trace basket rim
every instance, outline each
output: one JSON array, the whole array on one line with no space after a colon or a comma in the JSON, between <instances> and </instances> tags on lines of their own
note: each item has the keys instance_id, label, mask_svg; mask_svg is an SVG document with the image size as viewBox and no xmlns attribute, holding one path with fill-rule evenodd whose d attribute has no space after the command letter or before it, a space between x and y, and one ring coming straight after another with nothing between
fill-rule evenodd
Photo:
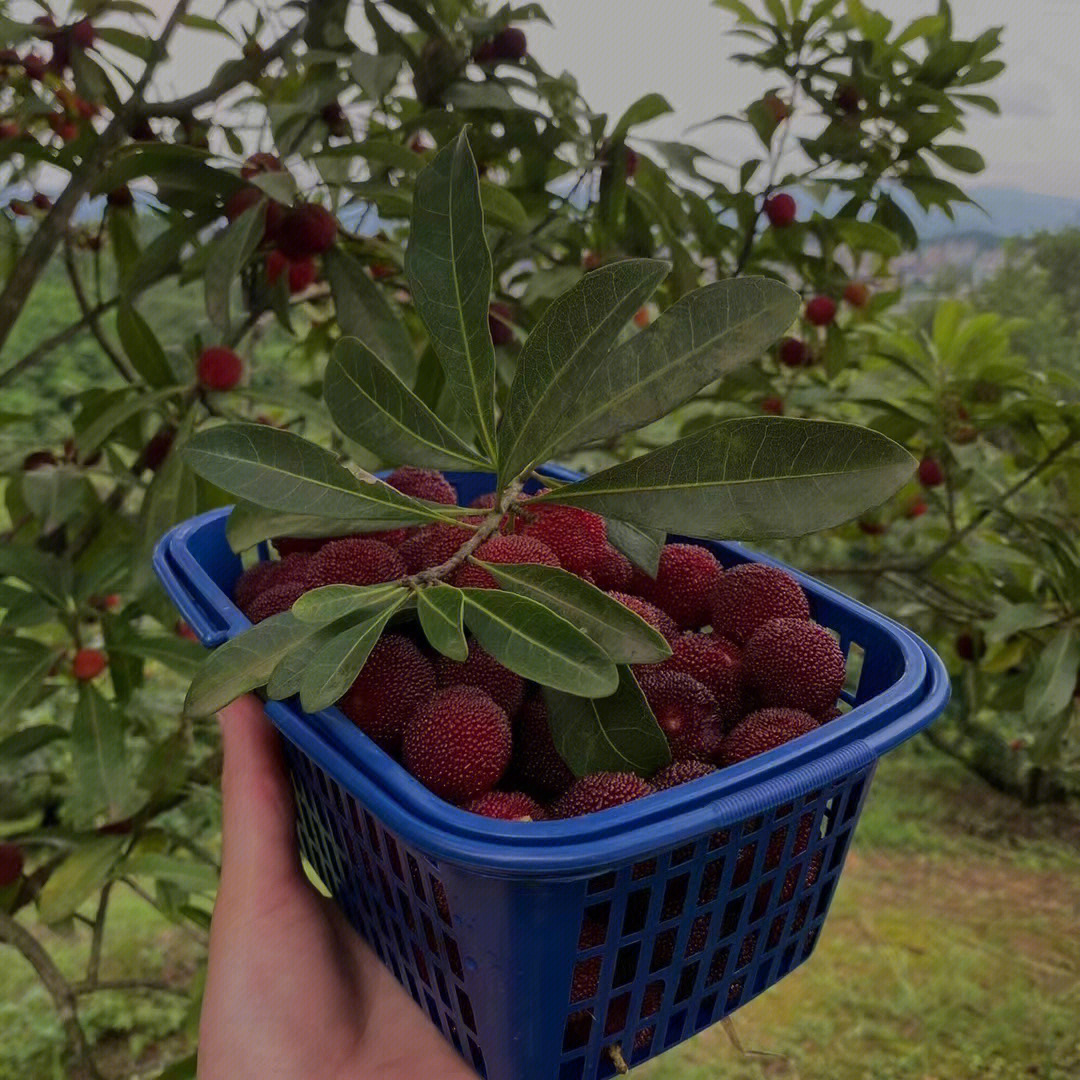
<instances>
[{"instance_id":1,"label":"basket rim","mask_svg":"<svg viewBox=\"0 0 1080 1080\"><path fill-rule=\"evenodd\" d=\"M891 638L904 658L904 673L891 687L805 737L689 784L580 819L527 823L501 822L463 811L434 795L344 718L336 707L314 715L303 713L296 702L267 702L267 712L284 736L345 786L362 803L380 805L383 822L432 856L496 873L595 873L599 863L613 864L737 821L797 797L869 762L931 722L944 708L950 689L943 663L927 645L899 624L775 559L734 544L715 545L738 559L773 564L792 572L812 597L827 599ZM251 625L199 563L187 545L194 534L209 527L223 528L230 506L202 514L170 529L155 548L154 566L173 598L206 645L218 645ZM551 474L568 480L577 475L568 470L549 468Z\"/></svg>"}]
</instances>

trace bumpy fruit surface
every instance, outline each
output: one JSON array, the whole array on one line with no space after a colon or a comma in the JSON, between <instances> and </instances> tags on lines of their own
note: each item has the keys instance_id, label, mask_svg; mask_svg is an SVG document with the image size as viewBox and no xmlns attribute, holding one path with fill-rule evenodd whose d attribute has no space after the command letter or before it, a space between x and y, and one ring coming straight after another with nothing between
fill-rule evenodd
<instances>
[{"instance_id":1,"label":"bumpy fruit surface","mask_svg":"<svg viewBox=\"0 0 1080 1080\"><path fill-rule=\"evenodd\" d=\"M939 461L933 457L927 456L920 461L918 468L918 479L923 486L929 488L939 486L944 482L945 476L944 471Z\"/></svg>"},{"instance_id":2,"label":"bumpy fruit surface","mask_svg":"<svg viewBox=\"0 0 1080 1080\"><path fill-rule=\"evenodd\" d=\"M691 676L709 690L715 698L718 717L725 723L737 716L742 709L743 696L742 653L737 646L716 634L687 633L679 636L672 644L672 656L660 665Z\"/></svg>"},{"instance_id":3,"label":"bumpy fruit surface","mask_svg":"<svg viewBox=\"0 0 1080 1080\"><path fill-rule=\"evenodd\" d=\"M511 535L507 536L494 536L479 546L473 554L477 560L494 564L533 564L559 567L560 563L554 552L540 540L530 536ZM470 563L457 568L451 582L458 588L499 588L499 584L485 568Z\"/></svg>"},{"instance_id":4,"label":"bumpy fruit surface","mask_svg":"<svg viewBox=\"0 0 1080 1080\"><path fill-rule=\"evenodd\" d=\"M764 204L765 213L771 225L777 228L783 228L791 225L795 221L797 210L797 205L794 198L788 193L779 193L768 198Z\"/></svg>"},{"instance_id":5,"label":"bumpy fruit surface","mask_svg":"<svg viewBox=\"0 0 1080 1080\"><path fill-rule=\"evenodd\" d=\"M723 571L710 596L710 619L713 631L739 645L743 644L763 624L774 617L810 619L809 601L799 584L790 574L780 569L754 563L745 563Z\"/></svg>"},{"instance_id":6,"label":"bumpy fruit surface","mask_svg":"<svg viewBox=\"0 0 1080 1080\"><path fill-rule=\"evenodd\" d=\"M505 713L489 696L474 687L454 686L439 691L418 709L406 726L403 741L403 757L406 768L432 792L451 802L466 802L492 789L502 776L509 762L511 753L511 729Z\"/></svg>"},{"instance_id":7,"label":"bumpy fruit surface","mask_svg":"<svg viewBox=\"0 0 1080 1080\"><path fill-rule=\"evenodd\" d=\"M108 664L108 659L105 653L97 649L89 648L82 648L77 651L73 659L71 670L74 677L81 681L90 681L102 673Z\"/></svg>"},{"instance_id":8,"label":"bumpy fruit surface","mask_svg":"<svg viewBox=\"0 0 1080 1080\"><path fill-rule=\"evenodd\" d=\"M678 626L670 616L650 602L640 597L617 591L609 591L609 595L627 607L660 633L670 643L678 637L680 632Z\"/></svg>"},{"instance_id":9,"label":"bumpy fruit surface","mask_svg":"<svg viewBox=\"0 0 1080 1080\"><path fill-rule=\"evenodd\" d=\"M574 776L555 746L549 722L547 706L541 694L537 692L523 703L515 723L512 771L515 778L522 786L544 799L551 799L564 793L574 781Z\"/></svg>"},{"instance_id":10,"label":"bumpy fruit surface","mask_svg":"<svg viewBox=\"0 0 1080 1080\"><path fill-rule=\"evenodd\" d=\"M330 212L320 205L309 203L297 205L285 213L276 231L276 240L279 248L291 261L324 253L333 245L337 237L338 227L336 220Z\"/></svg>"},{"instance_id":11,"label":"bumpy fruit surface","mask_svg":"<svg viewBox=\"0 0 1080 1080\"><path fill-rule=\"evenodd\" d=\"M712 774L717 771L715 766L705 762L693 760L675 761L653 775L650 782L656 791L663 791L685 784Z\"/></svg>"},{"instance_id":12,"label":"bumpy fruit surface","mask_svg":"<svg viewBox=\"0 0 1080 1080\"><path fill-rule=\"evenodd\" d=\"M498 662L475 641L470 641L469 654L465 661L459 662L443 656L436 657L435 666L437 684L441 687L464 686L482 690L510 717L515 716L522 704L525 689L524 680Z\"/></svg>"},{"instance_id":13,"label":"bumpy fruit surface","mask_svg":"<svg viewBox=\"0 0 1080 1080\"><path fill-rule=\"evenodd\" d=\"M451 558L473 534L472 530L463 527L442 523L434 523L420 529L412 536L402 542L398 550L409 573L414 574L443 564Z\"/></svg>"},{"instance_id":14,"label":"bumpy fruit surface","mask_svg":"<svg viewBox=\"0 0 1080 1080\"><path fill-rule=\"evenodd\" d=\"M290 610L292 606L308 589L302 581L284 581L260 591L250 603L245 613L253 624Z\"/></svg>"},{"instance_id":15,"label":"bumpy fruit surface","mask_svg":"<svg viewBox=\"0 0 1080 1080\"><path fill-rule=\"evenodd\" d=\"M797 619L773 619L761 626L746 644L743 659L747 682L763 705L791 707L818 715L836 704L845 676L845 658L837 643L825 629L809 621Z\"/></svg>"},{"instance_id":16,"label":"bumpy fruit surface","mask_svg":"<svg viewBox=\"0 0 1080 1080\"><path fill-rule=\"evenodd\" d=\"M359 675L341 701L340 709L357 727L385 749L393 752L398 747L407 724L420 706L434 695L436 688L434 667L412 640L401 635L391 633L383 635L374 647Z\"/></svg>"},{"instance_id":17,"label":"bumpy fruit surface","mask_svg":"<svg viewBox=\"0 0 1080 1080\"><path fill-rule=\"evenodd\" d=\"M672 756L677 760L692 760L709 761L718 754L723 733L722 723L716 713L716 699L702 684L687 674L659 665L636 667L635 674L646 699L671 748Z\"/></svg>"},{"instance_id":18,"label":"bumpy fruit surface","mask_svg":"<svg viewBox=\"0 0 1080 1080\"><path fill-rule=\"evenodd\" d=\"M411 466L403 466L396 469L387 477L386 482L398 491L409 496L445 505L457 505L458 500L457 492L442 473L435 470L423 469Z\"/></svg>"},{"instance_id":19,"label":"bumpy fruit surface","mask_svg":"<svg viewBox=\"0 0 1080 1080\"><path fill-rule=\"evenodd\" d=\"M0 889L14 884L21 877L24 866L24 856L21 847L14 843L6 842L0 844Z\"/></svg>"},{"instance_id":20,"label":"bumpy fruit surface","mask_svg":"<svg viewBox=\"0 0 1080 1080\"><path fill-rule=\"evenodd\" d=\"M599 588L605 591L627 591L633 578L634 567L628 558L609 543L605 549L604 554L593 570L584 576Z\"/></svg>"},{"instance_id":21,"label":"bumpy fruit surface","mask_svg":"<svg viewBox=\"0 0 1080 1080\"><path fill-rule=\"evenodd\" d=\"M306 554L295 553L278 560L269 560L256 563L241 573L233 588L233 598L237 606L245 613L258 594L267 589L292 580L300 584L305 583L309 558Z\"/></svg>"},{"instance_id":22,"label":"bumpy fruit surface","mask_svg":"<svg viewBox=\"0 0 1080 1080\"><path fill-rule=\"evenodd\" d=\"M243 362L233 350L223 346L210 346L202 350L197 362L197 372L200 383L205 387L212 390L223 391L231 390L239 383L243 373Z\"/></svg>"},{"instance_id":23,"label":"bumpy fruit surface","mask_svg":"<svg viewBox=\"0 0 1080 1080\"><path fill-rule=\"evenodd\" d=\"M591 572L606 558L608 545L606 523L600 515L575 507L546 505L531 507L526 503L525 513L534 518L518 528L521 533L541 541L557 556L560 566L581 577Z\"/></svg>"},{"instance_id":24,"label":"bumpy fruit surface","mask_svg":"<svg viewBox=\"0 0 1080 1080\"><path fill-rule=\"evenodd\" d=\"M812 356L808 345L799 338L787 337L782 340L778 349L778 355L781 362L786 366L794 368L808 366L812 361Z\"/></svg>"},{"instance_id":25,"label":"bumpy fruit surface","mask_svg":"<svg viewBox=\"0 0 1080 1080\"><path fill-rule=\"evenodd\" d=\"M806 319L813 325L821 327L829 325L834 321L837 311L836 301L828 296L820 295L814 297L807 302L805 310Z\"/></svg>"},{"instance_id":26,"label":"bumpy fruit surface","mask_svg":"<svg viewBox=\"0 0 1080 1080\"><path fill-rule=\"evenodd\" d=\"M785 708L765 708L750 714L737 724L724 740L720 754L722 765L733 765L780 746L817 728L817 723L812 716L800 710Z\"/></svg>"},{"instance_id":27,"label":"bumpy fruit surface","mask_svg":"<svg viewBox=\"0 0 1080 1080\"><path fill-rule=\"evenodd\" d=\"M490 791L469 802L465 807L469 812L496 819L511 821L539 821L546 820L548 816L546 811L535 799L521 792Z\"/></svg>"},{"instance_id":28,"label":"bumpy fruit surface","mask_svg":"<svg viewBox=\"0 0 1080 1080\"><path fill-rule=\"evenodd\" d=\"M359 537L347 537L326 543L312 556L308 566L307 585L312 589L331 584L368 585L395 580L406 576L405 565L397 551L382 542Z\"/></svg>"},{"instance_id":29,"label":"bumpy fruit surface","mask_svg":"<svg viewBox=\"0 0 1080 1080\"><path fill-rule=\"evenodd\" d=\"M654 580L640 574L639 594L668 614L682 629L696 629L708 623L710 618L708 598L722 575L722 568L712 553L706 548L689 544L668 544L661 550L657 574Z\"/></svg>"},{"instance_id":30,"label":"bumpy fruit surface","mask_svg":"<svg viewBox=\"0 0 1080 1080\"><path fill-rule=\"evenodd\" d=\"M320 549L330 538L318 538L282 536L273 538L272 542L276 550L283 558L296 553L303 553L310 554Z\"/></svg>"},{"instance_id":31,"label":"bumpy fruit surface","mask_svg":"<svg viewBox=\"0 0 1080 1080\"><path fill-rule=\"evenodd\" d=\"M653 793L654 789L649 783L632 773L620 773L600 772L580 778L553 804L552 813L555 818L577 817L625 804Z\"/></svg>"}]
</instances>

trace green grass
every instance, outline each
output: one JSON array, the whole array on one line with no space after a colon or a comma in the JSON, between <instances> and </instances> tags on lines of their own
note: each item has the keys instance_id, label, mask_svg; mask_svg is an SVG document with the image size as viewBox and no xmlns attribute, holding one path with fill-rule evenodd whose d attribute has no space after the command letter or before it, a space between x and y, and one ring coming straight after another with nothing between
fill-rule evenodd
<instances>
[{"instance_id":1,"label":"green grass","mask_svg":"<svg viewBox=\"0 0 1080 1080\"><path fill-rule=\"evenodd\" d=\"M881 765L819 946L805 965L734 1015L747 1056L738 1053L718 1026L634 1072L645 1080L1073 1080L1080 1074L1080 939L1080 814L1060 807L1032 813L995 794L941 758L916 745L893 754ZM84 1015L98 1047L102 1070L111 1079L152 1076L160 1064L190 1048L195 1019L183 996L113 993L88 999ZM8 950L0 967L0 1077L60 1080L60 1041L52 1008L29 968ZM122 887L117 887L107 938L105 978L157 978L186 989L197 977L197 949ZM64 972L76 977L86 959L85 934L46 937Z\"/></svg>"}]
</instances>

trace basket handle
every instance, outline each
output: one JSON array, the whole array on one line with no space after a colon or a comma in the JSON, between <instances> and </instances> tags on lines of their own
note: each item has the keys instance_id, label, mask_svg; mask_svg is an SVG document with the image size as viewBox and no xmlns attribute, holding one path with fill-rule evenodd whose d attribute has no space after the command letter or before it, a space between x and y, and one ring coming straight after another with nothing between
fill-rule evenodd
<instances>
[{"instance_id":1,"label":"basket handle","mask_svg":"<svg viewBox=\"0 0 1080 1080\"><path fill-rule=\"evenodd\" d=\"M204 604L198 592L173 558L169 549L172 536L171 531L158 543L153 556L154 570L166 592L184 620L191 628L204 646L210 648L222 644L228 638L228 626L224 619L210 607Z\"/></svg>"},{"instance_id":2,"label":"basket handle","mask_svg":"<svg viewBox=\"0 0 1080 1080\"><path fill-rule=\"evenodd\" d=\"M927 671L923 697L912 709L893 719L889 724L863 735L862 739L879 757L926 727L943 712L951 696L951 683L945 666L935 652L921 640L917 639L926 659Z\"/></svg>"}]
</instances>

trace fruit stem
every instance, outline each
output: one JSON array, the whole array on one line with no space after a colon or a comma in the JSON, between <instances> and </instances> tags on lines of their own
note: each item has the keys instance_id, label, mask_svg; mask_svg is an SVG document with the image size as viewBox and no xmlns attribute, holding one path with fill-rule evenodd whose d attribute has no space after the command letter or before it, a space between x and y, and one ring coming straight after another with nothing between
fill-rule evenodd
<instances>
[{"instance_id":1,"label":"fruit stem","mask_svg":"<svg viewBox=\"0 0 1080 1080\"><path fill-rule=\"evenodd\" d=\"M620 1044L616 1043L607 1048L608 1054L616 1070L619 1075L627 1075L630 1071L622 1052Z\"/></svg>"}]
</instances>

